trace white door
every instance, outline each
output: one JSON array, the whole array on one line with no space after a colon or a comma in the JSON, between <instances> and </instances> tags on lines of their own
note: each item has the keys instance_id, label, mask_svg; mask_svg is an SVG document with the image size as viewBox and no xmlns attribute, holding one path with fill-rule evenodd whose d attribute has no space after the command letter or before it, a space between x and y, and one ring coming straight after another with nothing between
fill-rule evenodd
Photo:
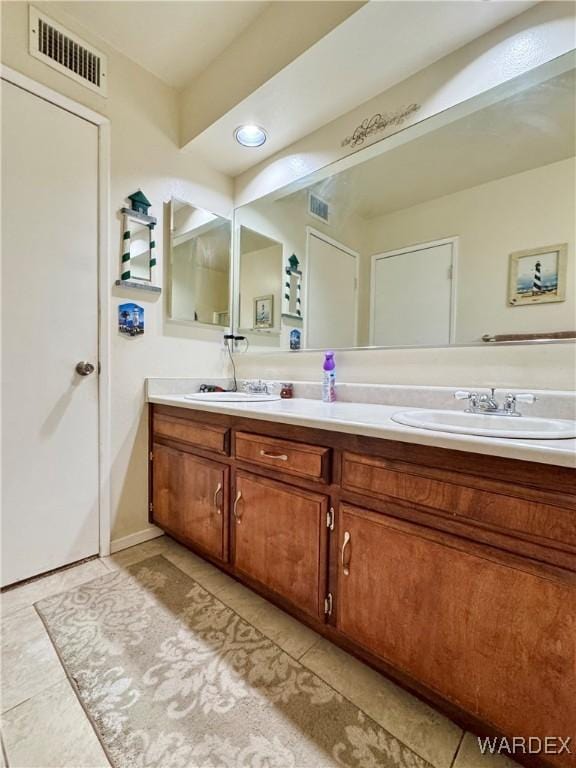
<instances>
[{"instance_id":1,"label":"white door","mask_svg":"<svg viewBox=\"0 0 576 768\"><path fill-rule=\"evenodd\" d=\"M373 257L372 280L371 344L378 346L417 345L448 345L451 339L454 256L454 241L424 244L409 249L381 254Z\"/></svg>"},{"instance_id":2,"label":"white door","mask_svg":"<svg viewBox=\"0 0 576 768\"><path fill-rule=\"evenodd\" d=\"M4 586L98 553L99 545L98 485L98 371L84 377L74 371L78 361L88 361L97 368L98 339L97 334L97 187L98 131L94 125L7 82L2 82L2 474L2 582Z\"/></svg>"},{"instance_id":3,"label":"white door","mask_svg":"<svg viewBox=\"0 0 576 768\"><path fill-rule=\"evenodd\" d=\"M331 240L309 232L307 252L305 301L306 305L304 318L306 330L306 347L324 349L352 347L357 345L357 292L358 254Z\"/></svg>"}]
</instances>

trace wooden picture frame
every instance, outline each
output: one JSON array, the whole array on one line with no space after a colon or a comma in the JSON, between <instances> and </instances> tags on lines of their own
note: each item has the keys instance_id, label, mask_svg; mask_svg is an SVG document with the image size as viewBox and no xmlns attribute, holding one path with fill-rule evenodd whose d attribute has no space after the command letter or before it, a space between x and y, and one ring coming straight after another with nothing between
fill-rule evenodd
<instances>
[{"instance_id":1,"label":"wooden picture frame","mask_svg":"<svg viewBox=\"0 0 576 768\"><path fill-rule=\"evenodd\" d=\"M274 294L254 298L254 329L272 329L274 326Z\"/></svg>"},{"instance_id":2,"label":"wooden picture frame","mask_svg":"<svg viewBox=\"0 0 576 768\"><path fill-rule=\"evenodd\" d=\"M508 306L520 306L564 301L566 296L567 242L538 248L517 251L510 254L509 261Z\"/></svg>"}]
</instances>

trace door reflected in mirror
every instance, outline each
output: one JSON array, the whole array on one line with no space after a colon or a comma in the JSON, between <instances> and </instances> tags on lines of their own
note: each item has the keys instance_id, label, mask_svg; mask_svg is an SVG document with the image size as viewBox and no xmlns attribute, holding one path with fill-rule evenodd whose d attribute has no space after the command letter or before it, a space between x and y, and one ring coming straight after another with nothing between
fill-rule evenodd
<instances>
[{"instance_id":1,"label":"door reflected in mirror","mask_svg":"<svg viewBox=\"0 0 576 768\"><path fill-rule=\"evenodd\" d=\"M285 304L265 345L290 350L290 330L299 329L302 349L378 346L431 346L482 344L484 339L563 336L575 331L576 133L576 81L573 60L567 54L488 92L414 125L308 177L235 210L235 224L242 231L256 231L264 242L276 243L277 253L284 252L283 289L290 293L291 279L285 274L287 257L294 253L302 273L301 318L295 318ZM251 328L251 297L273 293L271 284L249 292L246 274L261 275L261 265L248 269L249 255L240 238L240 289L234 297L240 306L240 329ZM278 259L274 268L275 291L279 291Z\"/></svg>"},{"instance_id":2,"label":"door reflected in mirror","mask_svg":"<svg viewBox=\"0 0 576 768\"><path fill-rule=\"evenodd\" d=\"M459 238L455 237L444 240L420 244L410 247L373 255L371 267L371 291L370 344L377 346L444 346L453 342L455 329L454 324L453 293L455 286L453 278ZM410 291L410 301L418 308L418 312L410 313L405 311L407 285ZM403 319L402 323L395 322L399 316Z\"/></svg>"},{"instance_id":3,"label":"door reflected in mirror","mask_svg":"<svg viewBox=\"0 0 576 768\"><path fill-rule=\"evenodd\" d=\"M170 254L170 315L173 319L226 328L230 325L229 304L230 293L231 233L231 221L179 199L171 199Z\"/></svg>"}]
</instances>

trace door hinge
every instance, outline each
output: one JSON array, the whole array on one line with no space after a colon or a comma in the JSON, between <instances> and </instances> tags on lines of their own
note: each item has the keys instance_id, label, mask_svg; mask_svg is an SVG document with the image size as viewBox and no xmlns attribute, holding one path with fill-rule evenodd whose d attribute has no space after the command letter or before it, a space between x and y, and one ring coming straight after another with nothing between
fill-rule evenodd
<instances>
[{"instance_id":1,"label":"door hinge","mask_svg":"<svg viewBox=\"0 0 576 768\"><path fill-rule=\"evenodd\" d=\"M326 526L330 531L334 530L334 523L335 517L334 508L330 507L326 514Z\"/></svg>"},{"instance_id":2,"label":"door hinge","mask_svg":"<svg viewBox=\"0 0 576 768\"><path fill-rule=\"evenodd\" d=\"M331 592L329 592L326 597L324 601L324 613L329 616L332 614L333 606L333 597Z\"/></svg>"},{"instance_id":3,"label":"door hinge","mask_svg":"<svg viewBox=\"0 0 576 768\"><path fill-rule=\"evenodd\" d=\"M153 504L151 501L149 504L149 512L153 512Z\"/></svg>"},{"instance_id":4,"label":"door hinge","mask_svg":"<svg viewBox=\"0 0 576 768\"><path fill-rule=\"evenodd\" d=\"M154 457L153 451L150 451L149 454L149 460L152 461Z\"/></svg>"}]
</instances>

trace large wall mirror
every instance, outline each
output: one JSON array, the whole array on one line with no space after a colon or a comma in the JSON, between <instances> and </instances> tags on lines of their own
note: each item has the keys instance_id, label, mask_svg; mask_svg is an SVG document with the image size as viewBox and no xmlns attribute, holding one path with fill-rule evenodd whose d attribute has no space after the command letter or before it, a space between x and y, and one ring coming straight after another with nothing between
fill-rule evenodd
<instances>
[{"instance_id":1,"label":"large wall mirror","mask_svg":"<svg viewBox=\"0 0 576 768\"><path fill-rule=\"evenodd\" d=\"M169 315L172 319L225 328L230 325L229 301L230 293L231 221L184 201L173 198L170 203Z\"/></svg>"},{"instance_id":2,"label":"large wall mirror","mask_svg":"<svg viewBox=\"0 0 576 768\"><path fill-rule=\"evenodd\" d=\"M576 82L573 56L569 54L461 105L411 127L309 177L235 210L239 288L235 293L241 327L261 336L261 346L289 350L296 330L300 348L326 348L469 345L507 337L558 335L575 331L576 132ZM251 302L263 295L274 295L273 324L266 333L251 321ZM288 292L286 278L290 258L296 258L300 275L299 313L295 313L295 290ZM292 311L287 310L286 293L290 293Z\"/></svg>"}]
</instances>

